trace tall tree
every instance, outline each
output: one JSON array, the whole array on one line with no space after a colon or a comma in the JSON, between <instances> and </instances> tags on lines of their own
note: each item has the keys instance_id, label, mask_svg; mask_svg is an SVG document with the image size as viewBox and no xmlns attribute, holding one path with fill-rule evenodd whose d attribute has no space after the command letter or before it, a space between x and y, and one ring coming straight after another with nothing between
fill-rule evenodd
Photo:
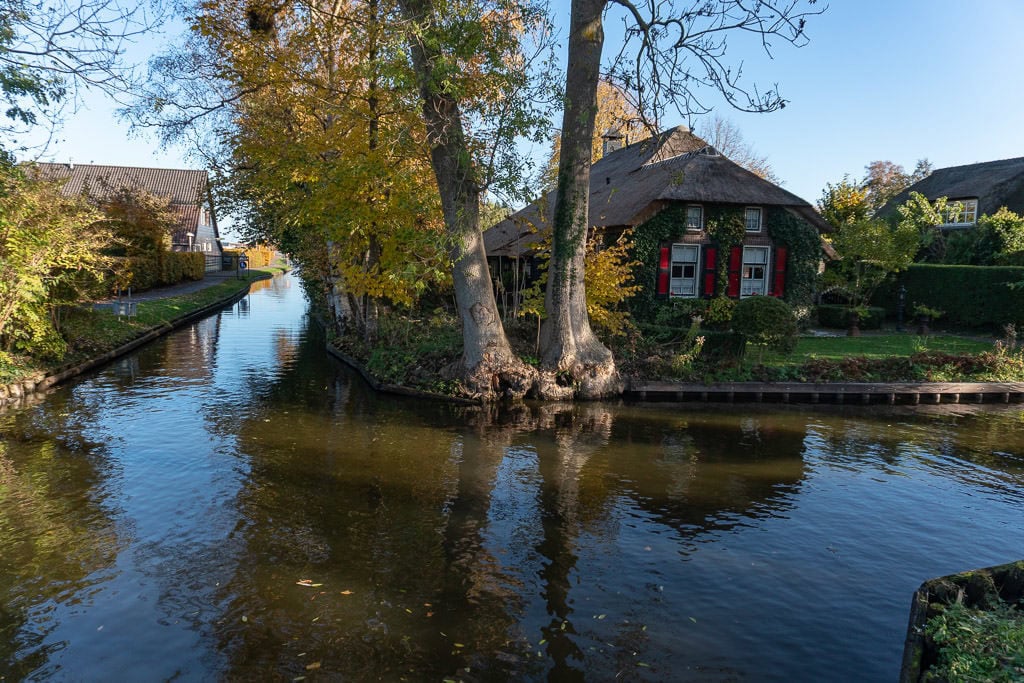
<instances>
[{"instance_id":1,"label":"tall tree","mask_svg":"<svg viewBox=\"0 0 1024 683\"><path fill-rule=\"evenodd\" d=\"M767 157L759 154L753 148L745 139L738 126L732 121L717 114L707 118L702 119L697 128L697 134L722 154L734 162L758 176L777 184L781 182L775 174Z\"/></svg>"},{"instance_id":2,"label":"tall tree","mask_svg":"<svg viewBox=\"0 0 1024 683\"><path fill-rule=\"evenodd\" d=\"M632 93L637 111L656 115L671 101L687 116L710 111L700 98L703 88L720 93L731 106L748 111L772 111L785 105L777 90L746 89L741 81L742 68L732 68L725 60L727 36L747 34L757 37L769 55L774 38L797 46L806 41L803 30L807 15L802 0L773 1L717 0L679 7L673 2L650 3L643 7L628 0L572 0L561 148L553 224L553 242L546 302L547 316L542 331L542 368L541 395L548 398L565 398L574 395L591 399L616 393L621 386L612 354L593 334L587 317L584 278L584 260L589 219L588 204L591 158L604 39L603 18L607 6L614 4L625 9L626 40L611 66L611 77Z\"/></svg>"},{"instance_id":3,"label":"tall tree","mask_svg":"<svg viewBox=\"0 0 1024 683\"><path fill-rule=\"evenodd\" d=\"M591 161L596 162L605 154L604 143L607 135L620 136L619 141L623 144L630 144L650 137L650 132L643 122L643 117L631 103L627 95L623 90L607 80L602 80L598 82L597 95L597 110L593 135ZM556 186L561 144L561 131L556 131L552 140L551 151L545 166L542 181L546 191L554 190Z\"/></svg>"},{"instance_id":4,"label":"tall tree","mask_svg":"<svg viewBox=\"0 0 1024 683\"><path fill-rule=\"evenodd\" d=\"M526 3L480 3L438 0L399 0L408 27L412 62L417 78L433 168L441 200L452 262L455 298L463 328L463 354L456 373L473 393L482 397L523 396L533 385L535 372L518 358L509 345L494 297L480 226L481 191L495 171L495 166L480 155L481 143L467 132L466 121L477 115L500 123L495 132L499 146L511 143L511 134L536 123L537 117L521 94L528 88L527 63L519 42L521 31L542 21L541 10Z\"/></svg>"},{"instance_id":5,"label":"tall tree","mask_svg":"<svg viewBox=\"0 0 1024 683\"><path fill-rule=\"evenodd\" d=\"M866 193L866 200L872 215L878 211L888 201L911 185L930 175L932 168L931 163L926 159L920 159L916 164L913 173L907 173L903 166L886 160L873 161L865 167L865 175L862 181L862 186Z\"/></svg>"},{"instance_id":6,"label":"tall tree","mask_svg":"<svg viewBox=\"0 0 1024 683\"><path fill-rule=\"evenodd\" d=\"M852 180L848 176L844 176L842 180L837 183L827 183L817 204L818 211L829 224L836 228L840 226L865 220L870 216L871 211L867 198L867 191L859 184Z\"/></svg>"},{"instance_id":7,"label":"tall tree","mask_svg":"<svg viewBox=\"0 0 1024 683\"><path fill-rule=\"evenodd\" d=\"M66 104L77 104L79 88L98 88L110 94L123 95L130 92L135 82L133 69L124 60L125 46L161 22L159 2L144 4L118 0L48 0L37 2L30 0L7 0L0 10L0 95L7 105L4 113L8 121L0 125L0 135L6 138L4 147L16 142L15 137L38 124L56 125Z\"/></svg>"}]
</instances>

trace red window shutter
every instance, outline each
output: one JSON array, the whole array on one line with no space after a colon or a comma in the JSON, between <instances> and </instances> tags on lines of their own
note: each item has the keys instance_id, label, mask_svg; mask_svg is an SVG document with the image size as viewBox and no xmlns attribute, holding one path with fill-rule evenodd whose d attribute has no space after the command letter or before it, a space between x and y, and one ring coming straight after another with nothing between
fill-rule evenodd
<instances>
[{"instance_id":1,"label":"red window shutter","mask_svg":"<svg viewBox=\"0 0 1024 683\"><path fill-rule=\"evenodd\" d=\"M784 247L778 247L775 251L775 261L774 265L772 295L780 298L784 296L785 290L785 279L787 259L787 249Z\"/></svg>"},{"instance_id":2,"label":"red window shutter","mask_svg":"<svg viewBox=\"0 0 1024 683\"><path fill-rule=\"evenodd\" d=\"M669 291L669 269L670 247L660 247L659 264L656 287L656 297L662 297L667 298Z\"/></svg>"},{"instance_id":3,"label":"red window shutter","mask_svg":"<svg viewBox=\"0 0 1024 683\"><path fill-rule=\"evenodd\" d=\"M731 248L729 260L728 285L726 294L730 297L738 297L740 292L740 276L742 256L742 248L737 246Z\"/></svg>"},{"instance_id":4,"label":"red window shutter","mask_svg":"<svg viewBox=\"0 0 1024 683\"><path fill-rule=\"evenodd\" d=\"M703 286L702 293L705 297L710 298L714 296L716 286L717 248L713 246L705 246L704 251Z\"/></svg>"}]
</instances>

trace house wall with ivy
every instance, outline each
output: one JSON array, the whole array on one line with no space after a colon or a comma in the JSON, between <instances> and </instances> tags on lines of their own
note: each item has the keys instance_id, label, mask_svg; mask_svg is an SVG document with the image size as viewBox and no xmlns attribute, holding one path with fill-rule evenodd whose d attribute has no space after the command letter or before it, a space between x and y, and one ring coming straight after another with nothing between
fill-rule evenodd
<instances>
[{"instance_id":1,"label":"house wall with ivy","mask_svg":"<svg viewBox=\"0 0 1024 683\"><path fill-rule=\"evenodd\" d=\"M743 264L737 262L744 246L769 247L765 293L783 298L803 317L809 314L813 299L816 276L822 257L820 237L816 228L782 207L761 207L761 228L759 232L747 232L744 205L703 204L703 225L700 231L686 229L686 203L668 205L634 230L632 255L639 263L635 281L643 288L630 302L631 313L640 321L653 321L661 309L670 306L687 308L713 322L717 319L728 319L733 301L739 298L739 272ZM697 278L699 288L695 297L670 297L666 283L672 245L695 245L701 250Z\"/></svg>"}]
</instances>

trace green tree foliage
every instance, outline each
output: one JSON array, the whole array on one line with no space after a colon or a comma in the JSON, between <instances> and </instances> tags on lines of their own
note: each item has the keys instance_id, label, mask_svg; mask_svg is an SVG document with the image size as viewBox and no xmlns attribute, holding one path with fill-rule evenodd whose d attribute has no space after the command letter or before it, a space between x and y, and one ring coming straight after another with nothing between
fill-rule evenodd
<instances>
[{"instance_id":1,"label":"green tree foliage","mask_svg":"<svg viewBox=\"0 0 1024 683\"><path fill-rule=\"evenodd\" d=\"M865 220L869 217L871 210L868 200L868 192L846 175L837 184L827 183L817 206L819 212L825 220L835 228Z\"/></svg>"},{"instance_id":2,"label":"green tree foliage","mask_svg":"<svg viewBox=\"0 0 1024 683\"><path fill-rule=\"evenodd\" d=\"M919 244L916 259L924 261L941 261L946 250L945 235L939 226L944 222L944 217L948 207L945 197L932 202L918 192L912 192L905 203L897 207L898 225L909 231L914 231L918 236Z\"/></svg>"},{"instance_id":3,"label":"green tree foliage","mask_svg":"<svg viewBox=\"0 0 1024 683\"><path fill-rule=\"evenodd\" d=\"M75 303L88 296L103 275L109 260L101 253L111 242L110 230L100 221L100 214L83 197L63 197L57 184L28 179L18 170L7 167L0 170L0 272L5 274L0 280L0 348L31 353L40 357L61 358L67 346L59 334L59 314L61 307Z\"/></svg>"},{"instance_id":4,"label":"green tree foliage","mask_svg":"<svg viewBox=\"0 0 1024 683\"><path fill-rule=\"evenodd\" d=\"M854 306L865 306L874 292L891 274L904 270L912 263L919 246L919 232L915 222L903 220L893 226L882 221L869 219L839 224L832 236L832 242L840 258L830 263L823 276L824 286L842 290Z\"/></svg>"}]
</instances>

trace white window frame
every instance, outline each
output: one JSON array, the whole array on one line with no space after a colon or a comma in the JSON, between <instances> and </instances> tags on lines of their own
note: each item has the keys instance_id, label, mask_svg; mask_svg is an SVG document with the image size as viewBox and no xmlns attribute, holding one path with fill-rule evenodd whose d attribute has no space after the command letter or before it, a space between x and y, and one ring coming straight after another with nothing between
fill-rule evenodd
<instances>
[{"instance_id":1,"label":"white window frame","mask_svg":"<svg viewBox=\"0 0 1024 683\"><path fill-rule=\"evenodd\" d=\"M955 200L948 200L944 218L946 222L942 223L942 227L966 227L976 225L978 214L978 198L963 198ZM953 208L958 206L961 208L954 213Z\"/></svg>"},{"instance_id":2,"label":"white window frame","mask_svg":"<svg viewBox=\"0 0 1024 683\"><path fill-rule=\"evenodd\" d=\"M685 209L685 220L686 230L692 232L700 232L704 227L704 220L703 205L688 204ZM696 226L692 226L690 214L691 210L696 210L698 214Z\"/></svg>"},{"instance_id":3,"label":"white window frame","mask_svg":"<svg viewBox=\"0 0 1024 683\"><path fill-rule=\"evenodd\" d=\"M759 207L745 207L744 213L745 231L749 233L759 233L762 231L763 219L763 210ZM750 216L752 212L756 212L757 218L756 227L751 227Z\"/></svg>"},{"instance_id":4,"label":"white window frame","mask_svg":"<svg viewBox=\"0 0 1024 683\"><path fill-rule=\"evenodd\" d=\"M767 246L743 246L740 279L740 298L745 298L751 296L763 296L768 294L769 289L771 248ZM747 255L752 256L754 252L764 253L763 261L755 261ZM759 267L761 271L761 278L753 277Z\"/></svg>"},{"instance_id":5,"label":"white window frame","mask_svg":"<svg viewBox=\"0 0 1024 683\"><path fill-rule=\"evenodd\" d=\"M675 243L671 245L670 251L669 274L669 298L695 298L699 295L701 250L699 245ZM687 266L693 266L693 278L682 277ZM693 260L677 258L677 253L681 255L692 250ZM677 277L677 272L681 274Z\"/></svg>"}]
</instances>

